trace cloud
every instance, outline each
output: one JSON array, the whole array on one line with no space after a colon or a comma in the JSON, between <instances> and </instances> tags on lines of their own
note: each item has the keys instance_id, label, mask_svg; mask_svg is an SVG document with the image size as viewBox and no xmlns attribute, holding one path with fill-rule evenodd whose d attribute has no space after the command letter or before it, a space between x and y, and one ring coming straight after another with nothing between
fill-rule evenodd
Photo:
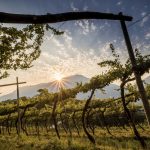
<instances>
[{"instance_id":1,"label":"cloud","mask_svg":"<svg viewBox=\"0 0 150 150\"><path fill-rule=\"evenodd\" d=\"M146 15L146 12L142 12L141 15L142 17Z\"/></svg>"},{"instance_id":2,"label":"cloud","mask_svg":"<svg viewBox=\"0 0 150 150\"><path fill-rule=\"evenodd\" d=\"M73 2L71 2L70 6L73 11L79 11L79 9L75 7Z\"/></svg>"},{"instance_id":3,"label":"cloud","mask_svg":"<svg viewBox=\"0 0 150 150\"><path fill-rule=\"evenodd\" d=\"M118 1L116 5L120 6L122 3L122 1L119 1L119 3Z\"/></svg>"},{"instance_id":4,"label":"cloud","mask_svg":"<svg viewBox=\"0 0 150 150\"><path fill-rule=\"evenodd\" d=\"M56 46L62 49L63 49L63 47L64 45L60 43L60 41L55 38L51 38L53 39L51 40L54 44Z\"/></svg>"},{"instance_id":5,"label":"cloud","mask_svg":"<svg viewBox=\"0 0 150 150\"><path fill-rule=\"evenodd\" d=\"M111 43L106 43L102 48L100 45L99 49L100 55L102 59L110 58L111 54L110 46L108 45Z\"/></svg>"},{"instance_id":6,"label":"cloud","mask_svg":"<svg viewBox=\"0 0 150 150\"><path fill-rule=\"evenodd\" d=\"M37 76L34 78L34 82L47 82L48 80L52 80L54 79L53 76L56 72L60 72L64 75L62 76L67 76L75 74L80 74L90 77L99 73L101 69L99 67L96 63L100 62L100 58L99 56L95 56L93 51L95 51L91 49L87 52L85 52L81 50L78 53L78 54L73 57L69 57L68 59L59 58L55 56L53 56L49 54L43 54L44 56L49 57L49 59L53 60L57 59L58 60L56 64L53 64L47 63L42 60L38 61L38 63L32 69L31 67L31 72L30 76L28 71L28 76L31 80L31 76ZM88 67L88 71L87 69Z\"/></svg>"},{"instance_id":7,"label":"cloud","mask_svg":"<svg viewBox=\"0 0 150 150\"><path fill-rule=\"evenodd\" d=\"M103 30L105 27L105 25L102 25L98 27L100 28L98 29Z\"/></svg>"},{"instance_id":8,"label":"cloud","mask_svg":"<svg viewBox=\"0 0 150 150\"><path fill-rule=\"evenodd\" d=\"M81 32L83 35L87 35L87 34L92 32L96 30L97 29L96 25L92 22L88 20L83 20L79 21L76 21L75 25L81 28Z\"/></svg>"},{"instance_id":9,"label":"cloud","mask_svg":"<svg viewBox=\"0 0 150 150\"><path fill-rule=\"evenodd\" d=\"M27 80L31 82L29 83L35 84L36 83L47 82L53 79L53 75L58 71L58 72L62 72L64 76L67 76L75 74L80 74L84 75L88 77L91 77L97 74L98 74L102 71L97 64L98 62L102 61L103 56L109 57L110 59L110 51L108 51L109 45L108 47L108 43L104 44L106 45L102 47L102 49L99 48L99 52L97 52L97 49L90 49L89 47L88 51L84 49L80 48L78 48L74 45L71 33L67 32L66 32L60 37L54 36L53 38L49 38L47 37L44 45L46 46L42 51L40 58L35 62L34 63L34 67L30 69L25 73L29 75L28 76L24 76L28 78ZM51 50L47 49L47 42L51 48ZM91 29L92 27L94 31L94 26L93 28L91 24ZM35 76L33 82L33 76Z\"/></svg>"},{"instance_id":10,"label":"cloud","mask_svg":"<svg viewBox=\"0 0 150 150\"><path fill-rule=\"evenodd\" d=\"M83 8L84 11L87 11L88 10L88 6L85 5Z\"/></svg>"},{"instance_id":11,"label":"cloud","mask_svg":"<svg viewBox=\"0 0 150 150\"><path fill-rule=\"evenodd\" d=\"M141 27L143 27L145 23L149 20L149 16L147 16L143 18L140 24Z\"/></svg>"},{"instance_id":12,"label":"cloud","mask_svg":"<svg viewBox=\"0 0 150 150\"><path fill-rule=\"evenodd\" d=\"M145 35L145 39L148 40L150 39L150 32Z\"/></svg>"}]
</instances>

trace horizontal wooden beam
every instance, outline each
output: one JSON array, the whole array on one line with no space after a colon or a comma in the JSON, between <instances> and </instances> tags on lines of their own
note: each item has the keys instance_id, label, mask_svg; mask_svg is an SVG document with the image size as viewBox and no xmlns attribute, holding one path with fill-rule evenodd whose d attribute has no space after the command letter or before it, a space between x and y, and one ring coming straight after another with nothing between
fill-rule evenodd
<instances>
[{"instance_id":1,"label":"horizontal wooden beam","mask_svg":"<svg viewBox=\"0 0 150 150\"><path fill-rule=\"evenodd\" d=\"M115 14L109 13L93 12L89 12L88 11L84 12L70 12L55 14L51 14L49 13L45 15L39 15L21 14L14 14L10 13L0 12L0 22L3 23L9 23L26 24L37 24L54 23L68 21L76 20L87 19L100 19L115 20L132 21L132 17L131 16L127 16Z\"/></svg>"},{"instance_id":2,"label":"horizontal wooden beam","mask_svg":"<svg viewBox=\"0 0 150 150\"><path fill-rule=\"evenodd\" d=\"M9 86L14 85L18 85L16 84L18 83L10 83L12 84L8 84L0 85L0 87ZM18 84L24 84L27 82L19 82Z\"/></svg>"}]
</instances>

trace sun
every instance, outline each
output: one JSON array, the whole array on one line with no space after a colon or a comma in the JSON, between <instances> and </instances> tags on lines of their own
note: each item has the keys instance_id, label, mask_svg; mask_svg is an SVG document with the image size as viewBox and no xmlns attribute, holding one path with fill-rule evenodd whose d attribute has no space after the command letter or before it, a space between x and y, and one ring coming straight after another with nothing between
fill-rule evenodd
<instances>
[{"instance_id":1,"label":"sun","mask_svg":"<svg viewBox=\"0 0 150 150\"><path fill-rule=\"evenodd\" d=\"M58 71L57 74L56 72L54 76L55 80L56 80L60 82L61 82L61 81L63 77L64 76L60 73Z\"/></svg>"},{"instance_id":2,"label":"sun","mask_svg":"<svg viewBox=\"0 0 150 150\"><path fill-rule=\"evenodd\" d=\"M65 88L67 86L65 85L69 83L68 82L64 75L61 71L56 71L58 72L54 72L53 77L54 81L52 82L54 86L53 87L59 91L61 88Z\"/></svg>"}]
</instances>

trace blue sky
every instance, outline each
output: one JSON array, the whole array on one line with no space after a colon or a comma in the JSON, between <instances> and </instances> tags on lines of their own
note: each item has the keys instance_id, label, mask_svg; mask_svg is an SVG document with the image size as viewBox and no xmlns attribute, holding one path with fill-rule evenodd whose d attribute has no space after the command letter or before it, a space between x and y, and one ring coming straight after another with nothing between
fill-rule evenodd
<instances>
[{"instance_id":1,"label":"blue sky","mask_svg":"<svg viewBox=\"0 0 150 150\"><path fill-rule=\"evenodd\" d=\"M49 32L45 33L44 42L41 48L42 52L40 58L33 62L34 66L26 71L10 71L10 76L6 79L1 80L0 83L5 83L14 82L16 76L19 76L19 79L23 81L27 81L27 85L37 84L43 82L48 82L53 80L56 73L60 72L63 76L67 76L75 74L81 74L88 77L91 77L100 73L103 70L97 66L97 63L107 58L111 58L111 52L109 48L109 44L113 43L121 57L123 62L125 61L128 56L119 22L118 21L96 20L83 20L81 21L74 21L62 23L50 24L52 26L61 30L65 31L65 34L61 36L54 36ZM58 13L72 11L93 11L113 13L118 14L120 11L127 15L133 16L133 22L141 18L150 12L150 4L149 0L82 0L0 0L0 11L3 12L16 13L35 14ZM133 48L139 48L143 54L148 54L150 47L150 15L148 15L139 22L131 26L132 22L127 22L128 28L133 46ZM16 87L10 87L1 90L3 94L14 89ZM18 27L21 25L12 25Z\"/></svg>"}]
</instances>

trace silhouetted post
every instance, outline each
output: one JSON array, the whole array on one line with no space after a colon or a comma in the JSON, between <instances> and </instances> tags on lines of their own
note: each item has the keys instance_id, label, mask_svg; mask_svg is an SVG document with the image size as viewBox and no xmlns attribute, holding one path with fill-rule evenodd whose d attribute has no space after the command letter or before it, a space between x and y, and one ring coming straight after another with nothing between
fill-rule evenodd
<instances>
[{"instance_id":1,"label":"silhouetted post","mask_svg":"<svg viewBox=\"0 0 150 150\"><path fill-rule=\"evenodd\" d=\"M19 101L19 86L18 77L16 77L17 89L17 104L18 118L18 135L20 135L21 126L20 121L20 114Z\"/></svg>"},{"instance_id":2,"label":"silhouetted post","mask_svg":"<svg viewBox=\"0 0 150 150\"><path fill-rule=\"evenodd\" d=\"M129 57L132 65L132 67L135 77L139 92L140 93L144 108L144 109L149 126L150 124L150 105L148 101L146 93L144 87L141 77L141 76L137 67L137 65L135 57L131 43L129 35L127 29L125 22L125 21L122 20L120 21L124 36L126 45L128 50ZM118 14L122 16L122 13L120 13Z\"/></svg>"},{"instance_id":3,"label":"silhouetted post","mask_svg":"<svg viewBox=\"0 0 150 150\"><path fill-rule=\"evenodd\" d=\"M17 104L18 118L18 127L17 125L18 131L18 135L20 135L21 127L20 119L20 115L19 102L19 84L23 84L27 82L18 82L18 77L16 77L16 83L12 83L8 84L0 85L0 87L9 86L13 85L17 85Z\"/></svg>"}]
</instances>

